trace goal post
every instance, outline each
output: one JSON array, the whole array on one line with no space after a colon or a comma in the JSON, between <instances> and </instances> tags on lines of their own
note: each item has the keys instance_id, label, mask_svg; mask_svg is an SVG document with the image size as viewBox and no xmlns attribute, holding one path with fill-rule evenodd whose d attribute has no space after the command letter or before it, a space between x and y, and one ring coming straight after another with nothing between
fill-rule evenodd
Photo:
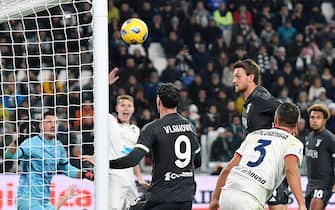
<instances>
[{"instance_id":1,"label":"goal post","mask_svg":"<svg viewBox=\"0 0 335 210\"><path fill-rule=\"evenodd\" d=\"M95 122L96 153L95 151L96 162L95 169L97 177L96 182L96 209L106 210L109 208L108 201L108 190L109 186L108 175L109 170L108 139L108 127L107 120L109 103L108 82L108 63L109 59L108 52L108 4L107 0L100 0L96 1L93 1L93 22L95 34L93 35L94 39L94 54L95 58L94 62L95 70L95 89Z\"/></svg>"},{"instance_id":2,"label":"goal post","mask_svg":"<svg viewBox=\"0 0 335 210\"><path fill-rule=\"evenodd\" d=\"M27 137L31 137L34 133L33 127L42 122L44 111L54 109L58 119L59 128L57 134L57 139L62 142L66 150L69 163L77 164L82 171L86 168L86 164L81 161L82 155L95 155L96 163L94 167L95 175L95 183L82 179L72 179L59 175L60 170L54 171L56 175L51 184L42 188L51 188L50 200L53 205L64 194L66 187L73 183L79 188L79 194L66 202L61 209L90 209L108 210L108 204L108 156L108 127L107 123L108 107L108 28L107 15L108 11L107 0L0 0L0 6L2 10L0 14L0 163L1 179L10 187L9 191L14 190L13 196L0 200L4 209L15 209L15 197L18 175L23 173L21 159L17 161L5 159L5 150L13 140L19 145L18 137L23 134L19 127L26 122L28 130ZM43 169L47 170L47 166L42 165ZM43 154L41 161L45 159Z\"/></svg>"}]
</instances>

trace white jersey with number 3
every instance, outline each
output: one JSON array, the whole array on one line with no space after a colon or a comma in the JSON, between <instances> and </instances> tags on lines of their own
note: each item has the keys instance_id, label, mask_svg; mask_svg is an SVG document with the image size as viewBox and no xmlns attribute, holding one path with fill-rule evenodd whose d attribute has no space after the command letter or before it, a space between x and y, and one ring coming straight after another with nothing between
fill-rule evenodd
<instances>
[{"instance_id":1,"label":"white jersey with number 3","mask_svg":"<svg viewBox=\"0 0 335 210\"><path fill-rule=\"evenodd\" d=\"M241 160L239 165L233 168L228 176L224 189L235 189L246 192L254 196L260 203L264 204L269 199L273 192L280 184L283 180L285 176L285 157L288 155L292 155L296 156L301 164L303 152L303 145L297 138L285 131L275 128L270 129L264 129L255 131L249 134L241 146L236 152L242 156Z\"/></svg>"}]
</instances>

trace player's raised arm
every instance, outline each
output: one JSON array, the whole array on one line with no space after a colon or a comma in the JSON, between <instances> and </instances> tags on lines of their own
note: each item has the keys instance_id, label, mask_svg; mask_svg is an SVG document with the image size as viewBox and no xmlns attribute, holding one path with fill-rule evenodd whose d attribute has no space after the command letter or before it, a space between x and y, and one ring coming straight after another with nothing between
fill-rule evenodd
<instances>
[{"instance_id":1,"label":"player's raised arm","mask_svg":"<svg viewBox=\"0 0 335 210\"><path fill-rule=\"evenodd\" d=\"M285 159L285 171L288 183L291 189L291 190L295 197L297 201L299 206L299 210L304 210L306 209L305 202L302 191L301 180L298 165L298 160L296 156L292 155L288 155Z\"/></svg>"},{"instance_id":2,"label":"player's raised arm","mask_svg":"<svg viewBox=\"0 0 335 210\"><path fill-rule=\"evenodd\" d=\"M123 157L109 161L109 164L110 168L118 169L122 169L136 166L145 155L146 153L143 149L137 148L135 147L133 151L127 155Z\"/></svg>"},{"instance_id":3,"label":"player's raised arm","mask_svg":"<svg viewBox=\"0 0 335 210\"><path fill-rule=\"evenodd\" d=\"M210 203L209 210L217 210L217 209L219 206L219 200L222 187L224 186L228 175L233 167L238 165L241 159L241 155L240 155L237 153L236 152L234 156L232 159L221 172L218 178L215 189L213 194L212 199Z\"/></svg>"},{"instance_id":4,"label":"player's raised arm","mask_svg":"<svg viewBox=\"0 0 335 210\"><path fill-rule=\"evenodd\" d=\"M113 68L111 72L109 74L109 85L113 85L119 78L118 74L119 70L118 68Z\"/></svg>"},{"instance_id":5,"label":"player's raised arm","mask_svg":"<svg viewBox=\"0 0 335 210\"><path fill-rule=\"evenodd\" d=\"M17 146L15 142L14 141L10 143L7 147L5 153L5 158L10 159L16 159L22 156L22 151L17 149Z\"/></svg>"}]
</instances>

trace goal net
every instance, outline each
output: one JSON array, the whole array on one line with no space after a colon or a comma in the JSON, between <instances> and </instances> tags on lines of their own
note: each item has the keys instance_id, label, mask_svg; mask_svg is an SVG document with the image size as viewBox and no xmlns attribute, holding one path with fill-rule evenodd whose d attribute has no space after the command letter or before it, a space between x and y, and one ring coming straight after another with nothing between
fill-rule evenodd
<instances>
[{"instance_id":1,"label":"goal net","mask_svg":"<svg viewBox=\"0 0 335 210\"><path fill-rule=\"evenodd\" d=\"M50 198L42 197L43 203L48 198L52 205L56 205L60 198L66 194L67 190L72 184L76 186L75 194L63 204L61 209L94 209L94 188L93 182L83 179L73 179L63 175L63 170L48 171L50 160L46 150L42 149L40 158L27 155L16 160L5 158L5 151L13 141L18 145L23 141L21 137L31 138L38 133L39 127L43 121L43 113L49 110L56 112L58 125L57 138L64 146L67 156L67 161L81 170L92 167L81 159L82 155L92 155L94 150L93 125L93 89L92 4L90 0L1 0L0 27L0 135L0 168L1 172L0 203L0 209L16 209L16 199L19 176L28 173L35 166L31 163L28 168L22 168L22 161L40 161L42 172L33 172L40 173L41 180L51 174L55 174L50 184L40 186L45 193L45 187L50 189ZM34 188L34 181L30 179L31 187ZM35 150L36 145L31 145L31 150ZM23 125L27 129L22 129Z\"/></svg>"}]
</instances>

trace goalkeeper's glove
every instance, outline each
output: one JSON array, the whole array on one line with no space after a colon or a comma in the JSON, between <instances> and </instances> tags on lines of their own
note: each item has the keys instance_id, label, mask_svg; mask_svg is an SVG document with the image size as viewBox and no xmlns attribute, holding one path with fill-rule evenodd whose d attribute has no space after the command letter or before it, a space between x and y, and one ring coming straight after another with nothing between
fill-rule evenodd
<instances>
[{"instance_id":1,"label":"goalkeeper's glove","mask_svg":"<svg viewBox=\"0 0 335 210\"><path fill-rule=\"evenodd\" d=\"M93 171L86 170L82 170L82 178L85 178L89 180L94 181L94 175Z\"/></svg>"}]
</instances>

